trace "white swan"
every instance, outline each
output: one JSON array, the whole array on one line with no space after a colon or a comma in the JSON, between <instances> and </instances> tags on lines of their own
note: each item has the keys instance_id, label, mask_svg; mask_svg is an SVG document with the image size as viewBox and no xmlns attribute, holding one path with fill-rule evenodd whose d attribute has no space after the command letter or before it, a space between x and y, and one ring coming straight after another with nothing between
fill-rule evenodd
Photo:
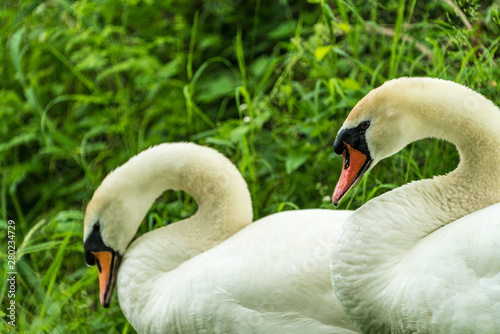
<instances>
[{"instance_id":1,"label":"white swan","mask_svg":"<svg viewBox=\"0 0 500 334\"><path fill-rule=\"evenodd\" d=\"M100 278L101 302L105 307L109 306L115 280L117 276L118 298L124 315L139 333L350 333L357 332L335 297L329 277L330 263L330 244L341 223L351 213L347 211L313 210L290 211L269 216L250 225L252 218L251 199L245 182L235 167L224 157L214 150L188 143L161 144L137 155L108 175L96 191L87 208L84 224L85 256L88 264L97 264ZM127 247L152 203L166 189L183 190L192 195L198 204L197 213L190 218L144 234Z\"/></svg>"},{"instance_id":2,"label":"white swan","mask_svg":"<svg viewBox=\"0 0 500 334\"><path fill-rule=\"evenodd\" d=\"M402 78L388 82L371 92L356 105L340 129L334 145L335 152L344 156L346 162L332 199L336 204L362 174L380 160L393 154L412 141L427 137L441 138L455 144L461 157L460 165L448 175L412 183L382 195L368 202L348 218L333 243L331 279L338 298L349 316L363 333L500 333L500 202L500 112L493 103L474 91L453 82L427 78Z\"/></svg>"}]
</instances>

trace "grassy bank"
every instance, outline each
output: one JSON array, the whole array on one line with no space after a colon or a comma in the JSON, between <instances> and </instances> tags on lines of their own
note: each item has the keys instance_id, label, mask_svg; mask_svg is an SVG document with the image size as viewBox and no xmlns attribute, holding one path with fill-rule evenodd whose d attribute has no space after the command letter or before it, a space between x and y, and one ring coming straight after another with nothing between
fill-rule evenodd
<instances>
[{"instance_id":1,"label":"grassy bank","mask_svg":"<svg viewBox=\"0 0 500 334\"><path fill-rule=\"evenodd\" d=\"M169 141L190 141L216 148L237 164L251 191L256 219L283 210L310 208L333 208L329 200L341 168L341 157L334 156L332 146L336 133L350 109L366 93L389 79L404 76L431 76L461 82L500 104L499 82L500 1L487 6L473 1L333 1L311 0L307 2L222 0L153 1L143 0L75 1L61 0L5 1L0 4L0 180L0 259L7 266L7 221L15 220L16 264L16 330L21 333L116 333L134 333L121 313L116 298L108 311L98 304L97 270L84 265L82 227L83 212L95 189L108 172L148 146ZM458 163L458 153L447 143L428 140L413 144L398 155L379 164L341 203L340 209L355 209L371 198L410 181L450 171ZM167 192L152 208L139 232L182 219L196 211L196 205L186 193ZM7 328L8 283L6 271L2 270L1 290L0 331Z\"/></svg>"}]
</instances>

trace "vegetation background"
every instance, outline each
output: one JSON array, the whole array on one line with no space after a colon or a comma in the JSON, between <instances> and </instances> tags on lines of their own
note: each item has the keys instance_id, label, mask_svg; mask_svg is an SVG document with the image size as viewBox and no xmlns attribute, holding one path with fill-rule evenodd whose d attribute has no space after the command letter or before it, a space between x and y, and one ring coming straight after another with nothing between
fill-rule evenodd
<instances>
[{"instance_id":1,"label":"vegetation background","mask_svg":"<svg viewBox=\"0 0 500 334\"><path fill-rule=\"evenodd\" d=\"M190 141L217 148L237 165L251 189L256 219L283 210L310 208L333 208L329 201L343 162L331 152L334 138L349 110L364 94L389 79L404 76L430 76L461 82L500 104L498 56L500 29L499 1L449 0L436 1L316 0L303 1L183 0L25 0L4 0L0 6L0 235L1 241L0 330L24 333L133 333L114 298L110 310L99 306L97 272L84 264L82 233L83 212L95 189L108 172L150 145L171 141ZM340 209L355 209L374 196L413 180L448 172L456 166L459 156L451 145L431 139L413 144L398 155L380 163L341 203ZM196 210L196 205L187 194L167 191L149 212L139 233L185 218ZM15 239L17 248L16 329L7 325L7 230L8 219L16 221Z\"/></svg>"}]
</instances>

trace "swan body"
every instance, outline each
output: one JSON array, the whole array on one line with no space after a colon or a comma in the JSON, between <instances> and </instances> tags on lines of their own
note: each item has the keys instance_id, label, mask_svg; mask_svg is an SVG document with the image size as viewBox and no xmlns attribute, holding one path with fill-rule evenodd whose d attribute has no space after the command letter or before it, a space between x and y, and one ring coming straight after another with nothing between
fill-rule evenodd
<instances>
[{"instance_id":1,"label":"swan body","mask_svg":"<svg viewBox=\"0 0 500 334\"><path fill-rule=\"evenodd\" d=\"M161 270L162 260L151 258L151 253L165 254L165 246L158 242L164 235L168 235L168 229L161 229L161 233L147 234L133 243L127 251L118 278L118 297L124 314L139 332L173 332L196 333L205 330L210 333L355 333L355 327L348 321L333 292L329 278L330 243L341 224L330 224L334 220L344 219L351 213L346 211L341 213L325 210L303 210L285 212L264 218L250 225L222 243L183 263L174 270L166 273ZM157 266L160 270L156 275L152 275L151 268ZM136 280L137 271L148 275Z\"/></svg>"},{"instance_id":2,"label":"swan body","mask_svg":"<svg viewBox=\"0 0 500 334\"><path fill-rule=\"evenodd\" d=\"M382 159L396 152L412 141L428 137L444 139L456 144L461 160L457 168L449 174L414 182L386 193L368 202L348 217L334 239L331 264L331 280L337 296L349 317L363 333L500 333L500 112L496 106L478 93L456 83L431 78L402 78L388 82L371 92L356 105L340 130L334 146L337 153L342 153L347 161L334 194L334 202L338 202L360 175Z\"/></svg>"},{"instance_id":3,"label":"swan body","mask_svg":"<svg viewBox=\"0 0 500 334\"><path fill-rule=\"evenodd\" d=\"M126 318L139 333L356 333L357 329L347 317L333 292L329 276L330 245L342 222L350 215L351 211L309 210L289 211L271 215L252 224L252 212L250 196L245 182L233 164L215 150L188 143L173 143L159 145L141 153L108 175L96 191L87 208L84 232L86 263L98 265L101 290L101 304L109 306L115 278L120 306ZM191 194L198 204L197 214L187 219L144 234L128 245L153 201L166 189L181 189Z\"/></svg>"}]
</instances>

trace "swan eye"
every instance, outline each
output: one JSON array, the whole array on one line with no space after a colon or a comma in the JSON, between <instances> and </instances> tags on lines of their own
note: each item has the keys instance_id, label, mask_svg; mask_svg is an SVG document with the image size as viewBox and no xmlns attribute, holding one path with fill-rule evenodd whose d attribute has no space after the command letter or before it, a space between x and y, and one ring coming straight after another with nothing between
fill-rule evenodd
<instances>
[{"instance_id":1,"label":"swan eye","mask_svg":"<svg viewBox=\"0 0 500 334\"><path fill-rule=\"evenodd\" d=\"M368 129L370 125L370 121L366 121L362 122L359 126L360 129L364 130Z\"/></svg>"}]
</instances>

